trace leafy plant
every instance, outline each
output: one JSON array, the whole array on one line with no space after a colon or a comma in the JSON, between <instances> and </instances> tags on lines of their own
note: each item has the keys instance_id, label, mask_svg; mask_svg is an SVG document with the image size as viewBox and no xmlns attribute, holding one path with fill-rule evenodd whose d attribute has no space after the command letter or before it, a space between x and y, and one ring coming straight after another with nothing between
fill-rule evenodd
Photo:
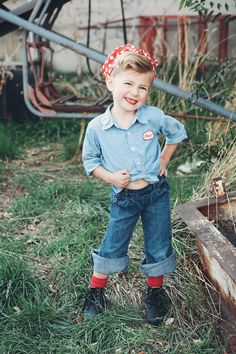
<instances>
[{"instance_id":1,"label":"leafy plant","mask_svg":"<svg viewBox=\"0 0 236 354\"><path fill-rule=\"evenodd\" d=\"M180 0L179 6L179 10L180 10L185 7L186 7L196 12L201 16L207 17L208 20L213 20L213 21L223 13L220 12L224 10L229 11L229 4L226 2L223 3L218 1L211 1L209 2L205 0ZM231 17L231 15L229 15L229 20Z\"/></svg>"}]
</instances>

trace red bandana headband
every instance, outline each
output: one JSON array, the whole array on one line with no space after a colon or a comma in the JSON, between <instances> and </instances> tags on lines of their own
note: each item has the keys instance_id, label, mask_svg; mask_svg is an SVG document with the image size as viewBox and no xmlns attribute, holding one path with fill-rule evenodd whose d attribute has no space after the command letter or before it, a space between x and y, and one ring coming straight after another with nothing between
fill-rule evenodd
<instances>
[{"instance_id":1,"label":"red bandana headband","mask_svg":"<svg viewBox=\"0 0 236 354\"><path fill-rule=\"evenodd\" d=\"M139 48L137 48L133 45L129 44L125 44L115 48L108 56L101 69L102 73L105 78L109 77L112 71L114 66L113 66L115 61L117 57L125 52L134 52L138 54L142 55L149 59L153 67L154 76L154 80L156 77L156 68L158 64L157 60L152 57L149 53L149 52L143 49Z\"/></svg>"}]
</instances>

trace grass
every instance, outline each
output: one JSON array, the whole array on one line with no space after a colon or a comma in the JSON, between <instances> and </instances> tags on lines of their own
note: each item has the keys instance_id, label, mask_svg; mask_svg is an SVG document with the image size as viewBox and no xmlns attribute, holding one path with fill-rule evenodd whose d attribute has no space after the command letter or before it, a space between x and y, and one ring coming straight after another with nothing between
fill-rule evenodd
<instances>
[{"instance_id":1,"label":"grass","mask_svg":"<svg viewBox=\"0 0 236 354\"><path fill-rule=\"evenodd\" d=\"M0 123L0 159L10 159L14 158L19 157L20 153L20 150L18 145L16 142L14 131L11 130L11 128Z\"/></svg>"},{"instance_id":2,"label":"grass","mask_svg":"<svg viewBox=\"0 0 236 354\"><path fill-rule=\"evenodd\" d=\"M210 288L201 272L195 241L187 229L179 220L173 219L174 243L178 259L177 271L166 278L166 288L173 302L171 311L160 328L155 329L144 322L145 279L139 271L139 262L143 255L141 226L138 222L130 247L131 264L128 273L112 276L109 281L107 292L109 303L106 313L92 320L84 321L81 312L82 303L87 289L91 270L90 259L90 251L99 246L108 220L109 210L109 187L98 180L87 178L80 163L64 161L62 144L53 158L46 160L47 150L42 148L43 139L38 136L37 155L29 154L29 141L23 138L23 133L18 131L18 137L21 142L24 160L3 163L1 172L6 175L1 181L2 192L9 189L14 196L0 221L0 352L4 354L75 354L104 353L108 354L131 353L208 354L224 354L226 345L219 333L218 314L211 296ZM175 168L183 157L180 150L170 167L171 202L173 206L190 198L202 182L204 176L199 175L180 177L175 174ZM50 139L46 128L39 122L40 130L46 137L45 144L59 143L55 135ZM59 134L66 136L66 130ZM37 164L41 158L43 163Z\"/></svg>"},{"instance_id":3,"label":"grass","mask_svg":"<svg viewBox=\"0 0 236 354\"><path fill-rule=\"evenodd\" d=\"M200 354L226 354L226 344L220 333L218 311L212 298L213 289L203 276L194 237L174 212L173 215L174 246L177 256L177 271L166 278L166 289L172 301L172 309L160 328L153 328L144 322L145 280L139 270L139 263L143 256L141 223L136 227L129 250L131 262L128 273L110 276L107 292L109 300L108 310L102 315L90 321L83 321L81 310L91 271L90 251L99 246L108 221L109 209L109 186L85 176L79 151L86 123L72 120L35 120L19 124L0 125L0 301L0 354ZM180 145L169 167L169 180L171 188L171 207L188 200L211 195L210 186L212 178L222 176L226 179L226 186L229 191L236 188L235 170L235 124L229 123L184 120L190 139ZM235 72L232 68L235 58L217 64L209 58L203 58L196 52L194 66L190 62L189 47L186 42L184 67L177 60L170 64L166 61L158 74L158 78L176 84L198 96L202 94L233 110L235 109ZM196 115L211 115L206 110L194 107L190 101L180 100L164 92L152 90L150 102L168 112L185 112ZM74 72L71 77L58 77L58 88L64 91L78 91L84 95L96 98L104 96L104 86L87 80L81 86ZM179 165L187 161L191 161L195 158L205 161L192 175L178 176L175 171ZM209 69L199 72L197 65L203 61Z\"/></svg>"}]
</instances>

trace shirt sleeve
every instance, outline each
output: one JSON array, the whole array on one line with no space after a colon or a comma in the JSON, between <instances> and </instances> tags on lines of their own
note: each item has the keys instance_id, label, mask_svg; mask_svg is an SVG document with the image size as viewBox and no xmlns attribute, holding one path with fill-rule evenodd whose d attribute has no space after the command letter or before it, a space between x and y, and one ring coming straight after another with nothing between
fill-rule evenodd
<instances>
[{"instance_id":1,"label":"shirt sleeve","mask_svg":"<svg viewBox=\"0 0 236 354\"><path fill-rule=\"evenodd\" d=\"M94 170L100 165L102 164L101 161L101 151L99 142L96 134L95 131L88 126L86 132L83 145L82 154L82 159L85 170L87 174L87 175L91 175Z\"/></svg>"},{"instance_id":2,"label":"shirt sleeve","mask_svg":"<svg viewBox=\"0 0 236 354\"><path fill-rule=\"evenodd\" d=\"M164 114L161 129L162 134L166 137L166 144L175 144L180 142L188 138L184 125L176 119L170 116Z\"/></svg>"}]
</instances>

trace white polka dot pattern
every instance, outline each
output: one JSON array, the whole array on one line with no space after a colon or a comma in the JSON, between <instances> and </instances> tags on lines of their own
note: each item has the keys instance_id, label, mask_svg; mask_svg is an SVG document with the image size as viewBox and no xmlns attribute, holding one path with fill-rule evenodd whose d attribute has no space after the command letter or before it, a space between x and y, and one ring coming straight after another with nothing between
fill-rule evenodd
<instances>
[{"instance_id":1,"label":"white polka dot pattern","mask_svg":"<svg viewBox=\"0 0 236 354\"><path fill-rule=\"evenodd\" d=\"M149 59L153 67L154 77L155 80L156 76L156 68L158 64L157 60L152 57L149 53L149 52L145 50L140 48L136 48L134 45L130 44L126 44L115 48L108 56L101 69L102 73L105 78L109 77L112 71L114 66L113 66L115 61L117 57L125 52L129 52L129 51L137 53L146 57Z\"/></svg>"}]
</instances>

